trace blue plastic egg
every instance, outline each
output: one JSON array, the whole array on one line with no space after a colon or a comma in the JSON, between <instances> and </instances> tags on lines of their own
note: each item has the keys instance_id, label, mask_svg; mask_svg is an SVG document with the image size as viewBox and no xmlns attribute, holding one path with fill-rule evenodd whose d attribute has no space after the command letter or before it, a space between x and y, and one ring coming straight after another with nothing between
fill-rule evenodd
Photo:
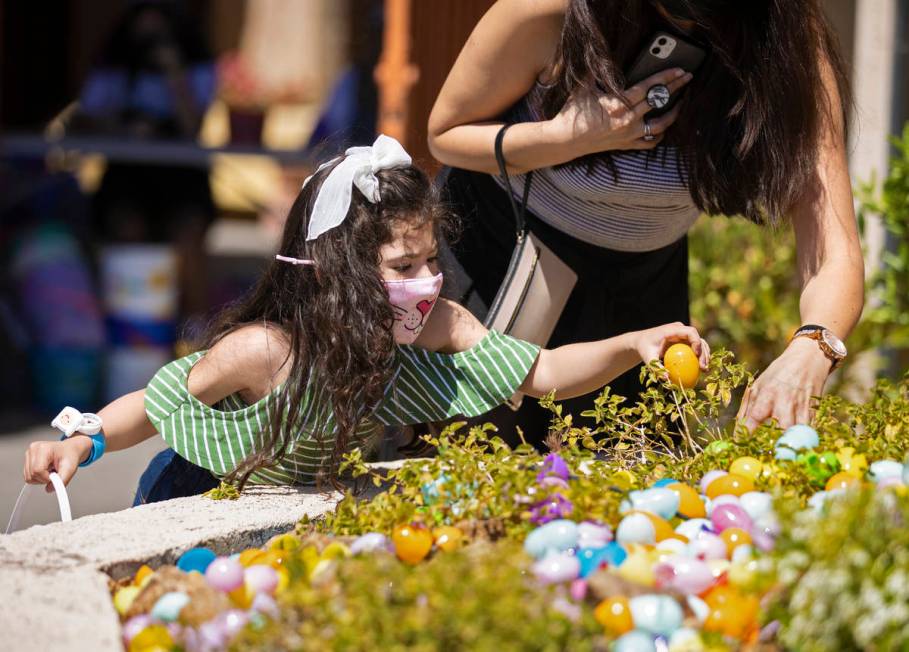
<instances>
[{"instance_id":1,"label":"blue plastic egg","mask_svg":"<svg viewBox=\"0 0 909 652\"><path fill-rule=\"evenodd\" d=\"M547 553L564 551L577 547L579 535L577 523L564 519L557 519L543 525L530 532L524 542L524 548L526 552L537 559L542 559Z\"/></svg>"},{"instance_id":2,"label":"blue plastic egg","mask_svg":"<svg viewBox=\"0 0 909 652\"><path fill-rule=\"evenodd\" d=\"M896 478L901 480L904 469L902 464L893 460L883 460L874 462L870 466L870 474L871 478L876 484L887 478Z\"/></svg>"},{"instance_id":3,"label":"blue plastic egg","mask_svg":"<svg viewBox=\"0 0 909 652\"><path fill-rule=\"evenodd\" d=\"M665 487L668 485L678 483L678 480L671 478L663 478L653 483L652 488L658 488Z\"/></svg>"},{"instance_id":4,"label":"blue plastic egg","mask_svg":"<svg viewBox=\"0 0 909 652\"><path fill-rule=\"evenodd\" d=\"M616 640L613 648L614 652L656 652L656 646L653 637L648 633L637 630L634 630L625 634Z\"/></svg>"},{"instance_id":5,"label":"blue plastic egg","mask_svg":"<svg viewBox=\"0 0 909 652\"><path fill-rule=\"evenodd\" d=\"M447 476L441 473L439 477L432 481L422 485L421 489L425 505L432 505L437 501L443 489L443 485L447 482Z\"/></svg>"},{"instance_id":6,"label":"blue plastic egg","mask_svg":"<svg viewBox=\"0 0 909 652\"><path fill-rule=\"evenodd\" d=\"M182 555L178 560L176 566L181 570L188 573L194 571L204 574L208 567L215 559L216 555L212 550L202 547L197 547L189 550Z\"/></svg>"},{"instance_id":7,"label":"blue plastic egg","mask_svg":"<svg viewBox=\"0 0 909 652\"><path fill-rule=\"evenodd\" d=\"M775 449L774 458L777 460L794 461L797 457L797 453L793 450L787 447L783 446Z\"/></svg>"},{"instance_id":8,"label":"blue plastic egg","mask_svg":"<svg viewBox=\"0 0 909 652\"><path fill-rule=\"evenodd\" d=\"M680 498L678 494L670 489L658 487L644 490L632 491L628 494L633 509L652 513L666 520L672 519L676 514L678 510L680 502Z\"/></svg>"},{"instance_id":9,"label":"blue plastic egg","mask_svg":"<svg viewBox=\"0 0 909 652\"><path fill-rule=\"evenodd\" d=\"M180 592L168 592L161 596L155 603L151 612L151 616L153 620L165 622L172 622L176 621L181 610L189 603L190 599L186 593Z\"/></svg>"},{"instance_id":10,"label":"blue plastic egg","mask_svg":"<svg viewBox=\"0 0 909 652\"><path fill-rule=\"evenodd\" d=\"M668 637L675 631L681 627L684 616L682 609L676 600L666 595L652 594L647 594L633 597L629 601L631 614L636 629L645 631L654 635L660 635Z\"/></svg>"}]
</instances>

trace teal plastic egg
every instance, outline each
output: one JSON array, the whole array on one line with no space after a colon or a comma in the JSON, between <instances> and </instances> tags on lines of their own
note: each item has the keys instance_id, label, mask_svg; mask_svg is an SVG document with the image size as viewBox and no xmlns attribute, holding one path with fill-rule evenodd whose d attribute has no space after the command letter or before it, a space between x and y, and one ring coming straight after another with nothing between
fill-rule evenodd
<instances>
[{"instance_id":1,"label":"teal plastic egg","mask_svg":"<svg viewBox=\"0 0 909 652\"><path fill-rule=\"evenodd\" d=\"M904 469L902 464L893 460L883 460L871 463L869 471L871 478L876 484L887 478L896 478L901 480Z\"/></svg>"},{"instance_id":2,"label":"teal plastic egg","mask_svg":"<svg viewBox=\"0 0 909 652\"><path fill-rule=\"evenodd\" d=\"M629 602L632 618L636 629L645 631L651 634L669 637L675 631L681 627L684 616L681 606L672 598L666 595L654 594L646 594L630 598Z\"/></svg>"},{"instance_id":3,"label":"teal plastic egg","mask_svg":"<svg viewBox=\"0 0 909 652\"><path fill-rule=\"evenodd\" d=\"M633 509L652 513L668 521L675 516L679 508L680 498L678 494L670 489L661 487L657 487L644 490L632 491L628 495Z\"/></svg>"},{"instance_id":4,"label":"teal plastic egg","mask_svg":"<svg viewBox=\"0 0 909 652\"><path fill-rule=\"evenodd\" d=\"M806 449L812 449L819 446L819 436L815 429L807 425L801 424L797 424L788 428L776 442L776 447L786 447L794 451Z\"/></svg>"},{"instance_id":5,"label":"teal plastic egg","mask_svg":"<svg viewBox=\"0 0 909 652\"><path fill-rule=\"evenodd\" d=\"M709 520L702 518L695 518L684 521L675 528L675 532L685 537L690 540L694 540L703 532L711 530L712 525Z\"/></svg>"},{"instance_id":6,"label":"teal plastic egg","mask_svg":"<svg viewBox=\"0 0 909 652\"><path fill-rule=\"evenodd\" d=\"M151 616L153 620L165 622L172 622L176 621L181 610L189 603L190 599L186 593L180 592L168 592L161 596L155 603L151 611Z\"/></svg>"},{"instance_id":7,"label":"teal plastic egg","mask_svg":"<svg viewBox=\"0 0 909 652\"><path fill-rule=\"evenodd\" d=\"M197 547L189 550L181 555L176 564L177 568L187 573L195 571L204 574L211 563L216 559L216 555L212 550L202 547Z\"/></svg>"},{"instance_id":8,"label":"teal plastic egg","mask_svg":"<svg viewBox=\"0 0 909 652\"><path fill-rule=\"evenodd\" d=\"M614 652L656 652L656 647L654 637L647 633L638 630L634 630L625 634L616 640L613 647Z\"/></svg>"},{"instance_id":9,"label":"teal plastic egg","mask_svg":"<svg viewBox=\"0 0 909 652\"><path fill-rule=\"evenodd\" d=\"M577 547L579 536L578 526L575 522L563 519L557 519L543 525L530 532L524 542L524 548L527 553L539 560L551 552L560 552Z\"/></svg>"}]
</instances>

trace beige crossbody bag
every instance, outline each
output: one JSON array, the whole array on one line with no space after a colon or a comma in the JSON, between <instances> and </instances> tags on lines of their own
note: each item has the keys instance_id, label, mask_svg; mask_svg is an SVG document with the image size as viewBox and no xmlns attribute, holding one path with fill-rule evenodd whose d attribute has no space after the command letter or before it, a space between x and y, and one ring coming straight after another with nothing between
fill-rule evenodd
<instances>
[{"instance_id":1,"label":"beige crossbody bag","mask_svg":"<svg viewBox=\"0 0 909 652\"><path fill-rule=\"evenodd\" d=\"M521 206L517 204L512 191L502 147L505 132L510 125L504 125L498 133L495 142L495 155L515 217L517 241L504 278L485 320L485 327L545 347L577 281L577 274L557 256L528 229L525 217L526 208L533 172L526 173ZM524 396L517 392L507 403L514 411L520 407Z\"/></svg>"}]
</instances>

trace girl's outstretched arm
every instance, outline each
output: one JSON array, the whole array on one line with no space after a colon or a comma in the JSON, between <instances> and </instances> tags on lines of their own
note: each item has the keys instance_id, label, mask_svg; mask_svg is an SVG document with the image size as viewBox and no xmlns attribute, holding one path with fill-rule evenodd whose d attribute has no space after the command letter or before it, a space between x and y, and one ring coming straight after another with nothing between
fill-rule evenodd
<instances>
[{"instance_id":1,"label":"girl's outstretched arm","mask_svg":"<svg viewBox=\"0 0 909 652\"><path fill-rule=\"evenodd\" d=\"M597 390L639 363L658 359L673 342L684 342L690 344L698 357L702 368L706 369L709 359L709 347L700 337L695 328L678 322L645 330L630 332L604 340L566 345L553 349L543 349L521 387L521 392L534 397L541 397L556 389L556 399L567 399Z\"/></svg>"},{"instance_id":2,"label":"girl's outstretched arm","mask_svg":"<svg viewBox=\"0 0 909 652\"><path fill-rule=\"evenodd\" d=\"M195 365L188 379L188 390L202 402L211 405L237 391L252 403L266 394L277 383L283 382L287 374L287 343L277 329L252 326L240 329L223 338ZM88 458L92 448L91 438L83 435L75 435L63 441L34 441L26 451L23 474L26 482L36 484L44 483L48 491L52 490L49 473L56 470L65 484L69 483L81 462ZM107 451L117 451L131 447L155 435L156 429L145 414L145 389L124 395L104 407L97 415L102 419Z\"/></svg>"}]
</instances>

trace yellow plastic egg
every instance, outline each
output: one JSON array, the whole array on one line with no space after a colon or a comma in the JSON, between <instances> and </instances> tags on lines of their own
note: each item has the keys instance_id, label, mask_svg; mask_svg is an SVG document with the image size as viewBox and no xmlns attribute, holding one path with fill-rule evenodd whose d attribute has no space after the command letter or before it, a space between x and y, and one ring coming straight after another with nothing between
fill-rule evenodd
<instances>
[{"instance_id":1,"label":"yellow plastic egg","mask_svg":"<svg viewBox=\"0 0 909 652\"><path fill-rule=\"evenodd\" d=\"M141 590L138 586L131 585L118 589L114 595L113 601L115 608L120 615L123 617L132 605L135 599Z\"/></svg>"},{"instance_id":2,"label":"yellow plastic egg","mask_svg":"<svg viewBox=\"0 0 909 652\"><path fill-rule=\"evenodd\" d=\"M174 646L174 642L166 627L162 625L151 625L141 630L137 635L133 637L129 644L128 652L163 652L171 650Z\"/></svg>"},{"instance_id":3,"label":"yellow plastic egg","mask_svg":"<svg viewBox=\"0 0 909 652\"><path fill-rule=\"evenodd\" d=\"M699 377L700 370L698 358L690 346L683 343L677 343L670 346L664 354L663 361L668 373L671 382L687 389L695 387Z\"/></svg>"},{"instance_id":4,"label":"yellow plastic egg","mask_svg":"<svg viewBox=\"0 0 909 652\"><path fill-rule=\"evenodd\" d=\"M688 485L681 483L674 483L666 486L666 488L671 490L679 496L679 506L678 513L687 518L704 518L706 514L705 506L697 491Z\"/></svg>"},{"instance_id":5,"label":"yellow plastic egg","mask_svg":"<svg viewBox=\"0 0 909 652\"><path fill-rule=\"evenodd\" d=\"M754 490L754 483L750 478L733 473L727 473L727 474L717 478L710 483L706 490L706 495L712 499L722 495L729 495L740 496Z\"/></svg>"},{"instance_id":6,"label":"yellow plastic egg","mask_svg":"<svg viewBox=\"0 0 909 652\"><path fill-rule=\"evenodd\" d=\"M626 469L621 469L612 474L610 479L611 483L622 490L627 491L631 489L635 486L637 481L634 475Z\"/></svg>"},{"instance_id":7,"label":"yellow plastic egg","mask_svg":"<svg viewBox=\"0 0 909 652\"><path fill-rule=\"evenodd\" d=\"M612 637L618 637L632 630L634 626L628 599L624 596L614 596L604 600L597 605L594 610L594 617L607 631Z\"/></svg>"},{"instance_id":8,"label":"yellow plastic egg","mask_svg":"<svg viewBox=\"0 0 909 652\"><path fill-rule=\"evenodd\" d=\"M844 447L837 452L836 456L841 466L841 472L852 475L859 480L863 478L868 469L868 463L865 454L854 454L854 448L850 447Z\"/></svg>"},{"instance_id":9,"label":"yellow plastic egg","mask_svg":"<svg viewBox=\"0 0 909 652\"><path fill-rule=\"evenodd\" d=\"M341 559L350 556L350 551L348 547L342 543L338 542L333 542L324 548L320 556L321 559L326 560Z\"/></svg>"},{"instance_id":10,"label":"yellow plastic egg","mask_svg":"<svg viewBox=\"0 0 909 652\"><path fill-rule=\"evenodd\" d=\"M435 545L442 550L446 552L450 552L460 547L464 542L464 534L459 528L452 526L441 526L433 529L433 536Z\"/></svg>"},{"instance_id":11,"label":"yellow plastic egg","mask_svg":"<svg viewBox=\"0 0 909 652\"><path fill-rule=\"evenodd\" d=\"M761 473L762 467L761 461L753 457L748 456L744 456L733 461L729 468L729 473L736 474L751 479L752 481L757 480Z\"/></svg>"},{"instance_id":12,"label":"yellow plastic egg","mask_svg":"<svg viewBox=\"0 0 909 652\"><path fill-rule=\"evenodd\" d=\"M277 536L271 539L268 544L268 548L271 550L276 550L293 551L300 547L300 541L298 537L289 532Z\"/></svg>"},{"instance_id":13,"label":"yellow plastic egg","mask_svg":"<svg viewBox=\"0 0 909 652\"><path fill-rule=\"evenodd\" d=\"M655 585L655 578L653 569L656 558L656 554L641 548L631 551L628 556L616 570L617 574L624 579L642 586L651 587Z\"/></svg>"},{"instance_id":14,"label":"yellow plastic egg","mask_svg":"<svg viewBox=\"0 0 909 652\"><path fill-rule=\"evenodd\" d=\"M757 560L751 559L743 562L733 562L727 572L727 578L731 587L746 591L754 588L757 582L758 576L758 564Z\"/></svg>"},{"instance_id":15,"label":"yellow plastic egg","mask_svg":"<svg viewBox=\"0 0 909 652\"><path fill-rule=\"evenodd\" d=\"M254 564L258 558L265 554L264 550L257 548L251 548L242 551L237 559L242 566L247 567Z\"/></svg>"},{"instance_id":16,"label":"yellow plastic egg","mask_svg":"<svg viewBox=\"0 0 909 652\"><path fill-rule=\"evenodd\" d=\"M275 593L279 594L285 590L289 584L290 578L289 572L286 568L282 567L277 569L278 579L278 583L276 587Z\"/></svg>"},{"instance_id":17,"label":"yellow plastic egg","mask_svg":"<svg viewBox=\"0 0 909 652\"><path fill-rule=\"evenodd\" d=\"M233 603L240 609L249 609L255 596L245 584L244 584L228 593L228 596Z\"/></svg>"}]
</instances>

